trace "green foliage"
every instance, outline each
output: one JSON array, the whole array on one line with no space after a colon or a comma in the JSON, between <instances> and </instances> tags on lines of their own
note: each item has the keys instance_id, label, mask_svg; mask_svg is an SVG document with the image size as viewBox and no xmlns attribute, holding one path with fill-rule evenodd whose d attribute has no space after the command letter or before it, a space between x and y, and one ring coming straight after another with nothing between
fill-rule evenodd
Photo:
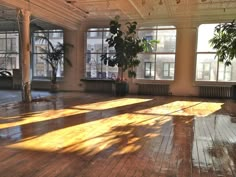
<instances>
[{"instance_id":1,"label":"green foliage","mask_svg":"<svg viewBox=\"0 0 236 177\"><path fill-rule=\"evenodd\" d=\"M138 53L143 52L148 52L153 45L159 42L155 40L151 41L147 41L146 39L138 39L140 38L136 35L137 23L138 22L127 22L125 31L121 30L122 26L119 22L119 16L116 16L115 19L110 21L110 29L111 37L106 39L108 43L109 47L114 47L116 53L112 56L108 56L107 53L101 55L101 60L105 63L103 64L107 64L112 67L117 66L122 69L123 72L127 70L128 70L128 76L131 77L136 77L136 72L135 74L134 68L138 66L140 62L140 61L137 57Z\"/></svg>"},{"instance_id":2,"label":"green foliage","mask_svg":"<svg viewBox=\"0 0 236 177\"><path fill-rule=\"evenodd\" d=\"M63 44L59 42L58 41L57 45L53 45L51 41L50 41L48 37L44 36L38 36L37 35L36 40L43 42L45 42L49 44L49 48L45 48L41 47L40 49L42 53L46 53L48 55L44 56L43 56L40 58L44 60L51 66L52 70L52 75L51 79L52 83L56 83L56 78L57 80L56 74L58 69L58 65L65 61L69 66L72 66L72 64L69 59L65 57L64 53L68 47L73 47L73 45L69 44Z\"/></svg>"},{"instance_id":3,"label":"green foliage","mask_svg":"<svg viewBox=\"0 0 236 177\"><path fill-rule=\"evenodd\" d=\"M235 58L236 58L236 25L235 21L230 22L232 23L226 23L217 25L215 28L214 37L209 41L214 50L215 48L216 50L216 56L220 62L224 62L226 66L231 65L231 61Z\"/></svg>"}]
</instances>

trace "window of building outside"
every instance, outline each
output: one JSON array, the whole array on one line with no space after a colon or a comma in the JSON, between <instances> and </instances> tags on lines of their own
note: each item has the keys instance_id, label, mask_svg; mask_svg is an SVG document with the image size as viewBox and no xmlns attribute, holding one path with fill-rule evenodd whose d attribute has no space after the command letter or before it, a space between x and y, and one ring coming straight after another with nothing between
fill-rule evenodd
<instances>
[{"instance_id":1,"label":"window of building outside","mask_svg":"<svg viewBox=\"0 0 236 177\"><path fill-rule=\"evenodd\" d=\"M48 37L52 44L55 46L59 43L57 42L63 43L64 41L64 35L63 30L41 30L33 33L32 46L32 54L33 58L32 63L32 69L33 79L48 79L51 77L52 71L50 65L42 58L45 58L48 54L49 53L44 53L40 48L49 49L49 45L47 42L40 40L36 40L36 36L41 35ZM64 65L63 61L60 63L59 64L57 73L57 77L60 78L64 76Z\"/></svg>"},{"instance_id":2,"label":"window of building outside","mask_svg":"<svg viewBox=\"0 0 236 177\"><path fill-rule=\"evenodd\" d=\"M96 79L115 79L117 76L118 72L118 68L116 67L111 67L107 65L104 64L101 60L101 55L105 53L113 55L114 54L114 50L113 49L108 47L108 42L107 44L106 39L109 37L110 33L108 28L90 28L87 32L87 48L85 53L86 57L86 62L85 67L86 69L85 78Z\"/></svg>"},{"instance_id":3,"label":"window of building outside","mask_svg":"<svg viewBox=\"0 0 236 177\"><path fill-rule=\"evenodd\" d=\"M143 27L139 29L138 34L140 38L144 38L148 40L159 40L159 43L154 46L154 48L147 53L143 53L138 55L138 56L140 60L140 64L137 68L137 79L156 80L173 80L174 78L175 63L176 45L176 28L173 26L156 26L152 27Z\"/></svg>"},{"instance_id":4,"label":"window of building outside","mask_svg":"<svg viewBox=\"0 0 236 177\"><path fill-rule=\"evenodd\" d=\"M20 68L19 55L19 36L18 32L14 32L9 31L5 32L0 32L0 67L1 69L5 69L12 73L13 73L13 69L18 69Z\"/></svg>"},{"instance_id":5,"label":"window of building outside","mask_svg":"<svg viewBox=\"0 0 236 177\"><path fill-rule=\"evenodd\" d=\"M145 70L144 73L144 77L146 78L150 78L154 77L154 63L150 62L145 62L144 65Z\"/></svg>"},{"instance_id":6,"label":"window of building outside","mask_svg":"<svg viewBox=\"0 0 236 177\"><path fill-rule=\"evenodd\" d=\"M224 82L235 82L236 80L236 70L234 71L233 67L236 67L236 61L234 60L230 66L225 66L223 62L218 62L216 57L215 59L216 52L217 51L213 50L209 43L209 41L214 35L214 30L216 25L219 25L217 24L203 24L199 26L198 33L197 58L196 56L196 81L203 81Z\"/></svg>"},{"instance_id":7,"label":"window of building outside","mask_svg":"<svg viewBox=\"0 0 236 177\"><path fill-rule=\"evenodd\" d=\"M173 62L169 62L167 63L163 63L163 77L167 79L170 79L174 77L174 71L175 63Z\"/></svg>"}]
</instances>

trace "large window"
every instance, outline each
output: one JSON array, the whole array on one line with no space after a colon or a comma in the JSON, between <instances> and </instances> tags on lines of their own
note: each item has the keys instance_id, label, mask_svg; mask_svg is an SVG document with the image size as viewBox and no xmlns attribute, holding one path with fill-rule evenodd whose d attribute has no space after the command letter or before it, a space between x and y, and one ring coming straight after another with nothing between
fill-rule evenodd
<instances>
[{"instance_id":1,"label":"large window","mask_svg":"<svg viewBox=\"0 0 236 177\"><path fill-rule=\"evenodd\" d=\"M234 71L233 67L236 67L236 61L233 61L231 66L225 66L223 62L218 62L216 58L215 57L216 51L213 50L209 43L209 40L214 36L214 32L215 26L218 24L204 24L199 26L198 33L197 57L196 68L196 81L212 81L216 82L220 81L221 82L232 81L236 81L236 70Z\"/></svg>"},{"instance_id":2,"label":"large window","mask_svg":"<svg viewBox=\"0 0 236 177\"><path fill-rule=\"evenodd\" d=\"M19 36L18 32L1 32L0 35L0 68L3 68L7 70L12 73L13 69L19 69Z\"/></svg>"},{"instance_id":3,"label":"large window","mask_svg":"<svg viewBox=\"0 0 236 177\"><path fill-rule=\"evenodd\" d=\"M101 56L103 53L114 54L114 50L113 49L108 47L108 45L106 41L106 38L108 38L110 34L108 29L102 28L90 28L87 33L87 49L85 53L86 57L86 71L85 76L86 78L103 79L113 79L117 77L118 69L117 67L108 67L110 66L104 64L101 60Z\"/></svg>"},{"instance_id":4,"label":"large window","mask_svg":"<svg viewBox=\"0 0 236 177\"><path fill-rule=\"evenodd\" d=\"M44 53L40 48L49 49L49 45L47 42L40 40L36 40L36 36L40 36L39 35L48 37L51 42L53 45L57 45L59 43L57 42L62 43L64 42L63 35L63 31L61 30L42 30L34 32L33 37L33 53L32 51L33 59L33 63L32 67L33 71L33 78L40 79L47 79L51 77L52 71L50 65L42 58L45 58L48 53ZM57 77L63 77L64 67L63 61L60 63L59 64L57 73Z\"/></svg>"},{"instance_id":5,"label":"large window","mask_svg":"<svg viewBox=\"0 0 236 177\"><path fill-rule=\"evenodd\" d=\"M148 40L158 40L160 41L152 50L148 50L151 52L139 54L138 58L142 61L141 62L137 69L137 79L161 80L173 80L174 78L175 61L176 41L176 31L175 27L171 26L154 26L156 27L148 28L140 28L138 34L140 38L144 38ZM150 64L147 63L152 63Z\"/></svg>"}]
</instances>

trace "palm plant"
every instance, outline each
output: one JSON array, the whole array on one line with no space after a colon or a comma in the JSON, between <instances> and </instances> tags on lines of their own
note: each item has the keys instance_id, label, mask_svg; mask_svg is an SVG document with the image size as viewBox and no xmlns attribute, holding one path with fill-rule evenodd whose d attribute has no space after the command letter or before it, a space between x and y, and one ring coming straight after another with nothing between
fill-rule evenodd
<instances>
[{"instance_id":1,"label":"palm plant","mask_svg":"<svg viewBox=\"0 0 236 177\"><path fill-rule=\"evenodd\" d=\"M57 73L59 64L61 64L65 62L70 66L72 66L72 65L69 59L65 57L65 52L68 47L73 47L73 45L69 44L61 43L59 42L55 45L51 42L49 38L45 36L38 36L37 35L36 40L43 42L45 42L49 44L49 47L47 48L40 47L41 52L46 54L46 55L41 57L41 59L46 61L50 66L52 70L51 79L51 87L52 91L56 91L57 87Z\"/></svg>"}]
</instances>

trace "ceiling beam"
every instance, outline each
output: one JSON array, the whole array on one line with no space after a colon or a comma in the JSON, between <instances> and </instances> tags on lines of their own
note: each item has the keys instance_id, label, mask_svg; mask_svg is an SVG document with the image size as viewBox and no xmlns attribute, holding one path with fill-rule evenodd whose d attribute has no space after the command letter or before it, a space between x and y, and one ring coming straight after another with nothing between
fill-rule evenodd
<instances>
[{"instance_id":1,"label":"ceiling beam","mask_svg":"<svg viewBox=\"0 0 236 177\"><path fill-rule=\"evenodd\" d=\"M46 7L50 8L47 10L51 10L50 9L54 11L58 14L58 13L64 16L69 19L83 20L85 18L84 14L80 13L76 13L66 2L63 3L59 1L52 0L48 1L50 0L44 1L46 0L33 0L33 1L31 0L32 3L34 1L34 4L38 4L37 5L42 7Z\"/></svg>"},{"instance_id":2,"label":"ceiling beam","mask_svg":"<svg viewBox=\"0 0 236 177\"><path fill-rule=\"evenodd\" d=\"M40 6L34 3L29 2L25 0L0 0L0 4L10 7L10 8L23 9L29 10L33 16L34 16L50 23L52 23L65 28L71 29L73 30L78 29L79 23L80 22L72 19L66 18L66 16L62 14L57 13L54 9L54 11L42 6Z\"/></svg>"},{"instance_id":3,"label":"ceiling beam","mask_svg":"<svg viewBox=\"0 0 236 177\"><path fill-rule=\"evenodd\" d=\"M144 18L144 16L140 10L137 6L136 4L138 3L134 3L133 0L128 0L130 3L138 13L141 17L143 20Z\"/></svg>"}]
</instances>

